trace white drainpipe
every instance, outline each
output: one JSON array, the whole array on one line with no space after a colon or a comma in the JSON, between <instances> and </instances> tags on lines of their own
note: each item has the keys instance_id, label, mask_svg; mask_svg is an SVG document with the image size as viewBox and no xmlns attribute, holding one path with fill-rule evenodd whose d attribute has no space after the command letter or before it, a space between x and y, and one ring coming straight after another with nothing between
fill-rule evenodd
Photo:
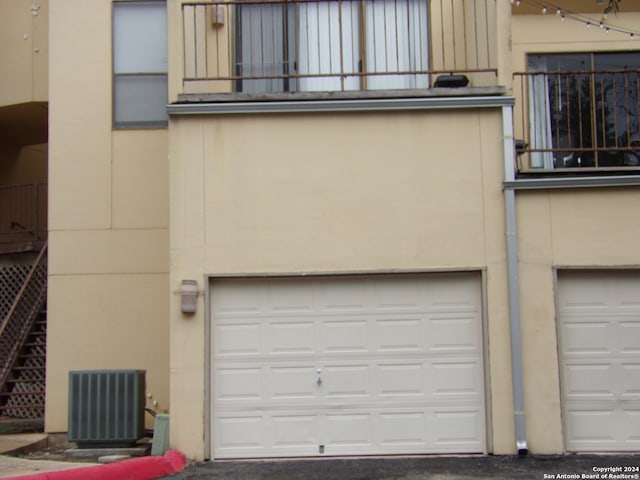
<instances>
[{"instance_id":1,"label":"white drainpipe","mask_svg":"<svg viewBox=\"0 0 640 480\"><path fill-rule=\"evenodd\" d=\"M506 230L507 264L511 351L511 361L515 434L517 451L519 455L526 455L528 451L526 439L526 431L524 405L524 391L523 380L520 314L519 277L517 245L516 216L515 193L513 187L504 190L505 198ZM506 182L515 181L515 156L513 124L513 112L511 106L502 107L505 177Z\"/></svg>"}]
</instances>

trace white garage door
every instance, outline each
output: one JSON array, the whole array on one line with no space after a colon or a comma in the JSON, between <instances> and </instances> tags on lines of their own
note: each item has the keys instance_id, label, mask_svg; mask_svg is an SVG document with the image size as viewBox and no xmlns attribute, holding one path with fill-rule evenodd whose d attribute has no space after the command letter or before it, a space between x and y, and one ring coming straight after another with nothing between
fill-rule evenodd
<instances>
[{"instance_id":1,"label":"white garage door","mask_svg":"<svg viewBox=\"0 0 640 480\"><path fill-rule=\"evenodd\" d=\"M413 275L215 280L211 285L212 345L212 454L214 458L265 457L446 452L484 452L485 444L480 284L478 275Z\"/></svg>"},{"instance_id":2,"label":"white garage door","mask_svg":"<svg viewBox=\"0 0 640 480\"><path fill-rule=\"evenodd\" d=\"M560 344L560 359L562 371L563 410L566 447L568 451L624 451L640 449L640 275L636 272L603 273L581 272L562 272L559 276L558 312Z\"/></svg>"}]
</instances>

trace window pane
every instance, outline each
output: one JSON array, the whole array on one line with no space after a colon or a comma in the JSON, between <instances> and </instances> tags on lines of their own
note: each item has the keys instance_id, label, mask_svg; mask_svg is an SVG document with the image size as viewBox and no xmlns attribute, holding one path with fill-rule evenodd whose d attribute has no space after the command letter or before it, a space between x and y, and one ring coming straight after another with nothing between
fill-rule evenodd
<instances>
[{"instance_id":1,"label":"window pane","mask_svg":"<svg viewBox=\"0 0 640 480\"><path fill-rule=\"evenodd\" d=\"M294 16L292 5L260 4L256 5L242 5L237 8L239 26L237 62L238 74L245 77L274 77L290 74L294 63L292 59L294 48L293 37L290 29L283 26L293 22ZM257 93L266 92L280 92L289 90L288 85L288 80L281 78L262 78L253 80L243 80L239 86L238 91Z\"/></svg>"},{"instance_id":2,"label":"window pane","mask_svg":"<svg viewBox=\"0 0 640 480\"><path fill-rule=\"evenodd\" d=\"M167 75L153 75L127 76L115 76L115 97L114 101L115 117L115 123L116 127L131 126L162 126L167 124L168 119L166 111L167 99Z\"/></svg>"},{"instance_id":3,"label":"window pane","mask_svg":"<svg viewBox=\"0 0 640 480\"><path fill-rule=\"evenodd\" d=\"M615 148L628 146L631 140L631 136L639 132L638 115L639 99L638 92L640 79L636 71L627 71L640 69L640 53L634 52L620 52L618 53L594 54L594 61L595 69L601 72L595 75L595 91L597 131L602 133L597 138L599 147ZM607 165L625 166L625 153L612 151L602 158Z\"/></svg>"},{"instance_id":4,"label":"window pane","mask_svg":"<svg viewBox=\"0 0 640 480\"><path fill-rule=\"evenodd\" d=\"M114 7L114 73L152 73L167 72L167 33L166 6L164 2L115 2Z\"/></svg>"},{"instance_id":5,"label":"window pane","mask_svg":"<svg viewBox=\"0 0 640 480\"><path fill-rule=\"evenodd\" d=\"M550 72L546 75L534 78L536 93L531 95L537 103L533 110L539 114L532 124L536 129L536 135L532 137L534 141L533 148L554 148L553 166L560 167L593 166L595 161L594 153L590 151L586 152L571 149L593 149L594 143L592 125L594 113L592 93L592 75L588 72L592 70L590 54L560 54L556 55L533 55L529 57L529 71ZM551 138L540 138L540 132L546 132ZM552 167L549 160L542 162L546 168ZM538 84L546 78L546 85ZM547 118L541 117L545 110ZM536 154L545 157L547 153Z\"/></svg>"},{"instance_id":6,"label":"window pane","mask_svg":"<svg viewBox=\"0 0 640 480\"><path fill-rule=\"evenodd\" d=\"M341 73L358 73L360 56L358 18L359 3L353 2L326 2L318 3L301 4L298 11L299 23L298 29L299 39L299 73L303 75L315 75L336 74L328 77L322 76L303 78L299 81L301 91L321 91L358 90L360 86L360 80L358 76L341 76Z\"/></svg>"},{"instance_id":7,"label":"window pane","mask_svg":"<svg viewBox=\"0 0 640 480\"><path fill-rule=\"evenodd\" d=\"M366 68L368 72L403 72L428 70L428 3L422 0L382 0L367 5L365 34L366 38ZM389 75L367 76L368 89L394 89L427 88L429 80L427 75L404 74L402 75Z\"/></svg>"}]
</instances>

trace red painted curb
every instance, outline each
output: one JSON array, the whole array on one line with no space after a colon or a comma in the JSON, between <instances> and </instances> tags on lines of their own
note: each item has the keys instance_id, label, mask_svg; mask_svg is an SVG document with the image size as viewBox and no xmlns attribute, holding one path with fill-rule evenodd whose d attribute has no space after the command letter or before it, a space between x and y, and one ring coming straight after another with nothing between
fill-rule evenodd
<instances>
[{"instance_id":1,"label":"red painted curb","mask_svg":"<svg viewBox=\"0 0 640 480\"><path fill-rule=\"evenodd\" d=\"M186 457L180 451L170 450L163 456L150 456L120 461L115 463L85 467L67 470L10 477L3 480L125 480L152 480L181 471L186 463Z\"/></svg>"}]
</instances>

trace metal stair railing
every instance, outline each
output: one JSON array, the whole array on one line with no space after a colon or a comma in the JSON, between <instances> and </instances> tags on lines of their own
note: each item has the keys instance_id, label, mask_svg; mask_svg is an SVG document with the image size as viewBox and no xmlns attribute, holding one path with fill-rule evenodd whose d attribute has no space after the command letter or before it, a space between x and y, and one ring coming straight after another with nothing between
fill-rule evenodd
<instances>
[{"instance_id":1,"label":"metal stair railing","mask_svg":"<svg viewBox=\"0 0 640 480\"><path fill-rule=\"evenodd\" d=\"M0 392L4 391L23 344L27 338L34 322L38 316L46 300L47 274L46 255L47 243L46 241L30 270L8 313L0 325Z\"/></svg>"}]
</instances>

